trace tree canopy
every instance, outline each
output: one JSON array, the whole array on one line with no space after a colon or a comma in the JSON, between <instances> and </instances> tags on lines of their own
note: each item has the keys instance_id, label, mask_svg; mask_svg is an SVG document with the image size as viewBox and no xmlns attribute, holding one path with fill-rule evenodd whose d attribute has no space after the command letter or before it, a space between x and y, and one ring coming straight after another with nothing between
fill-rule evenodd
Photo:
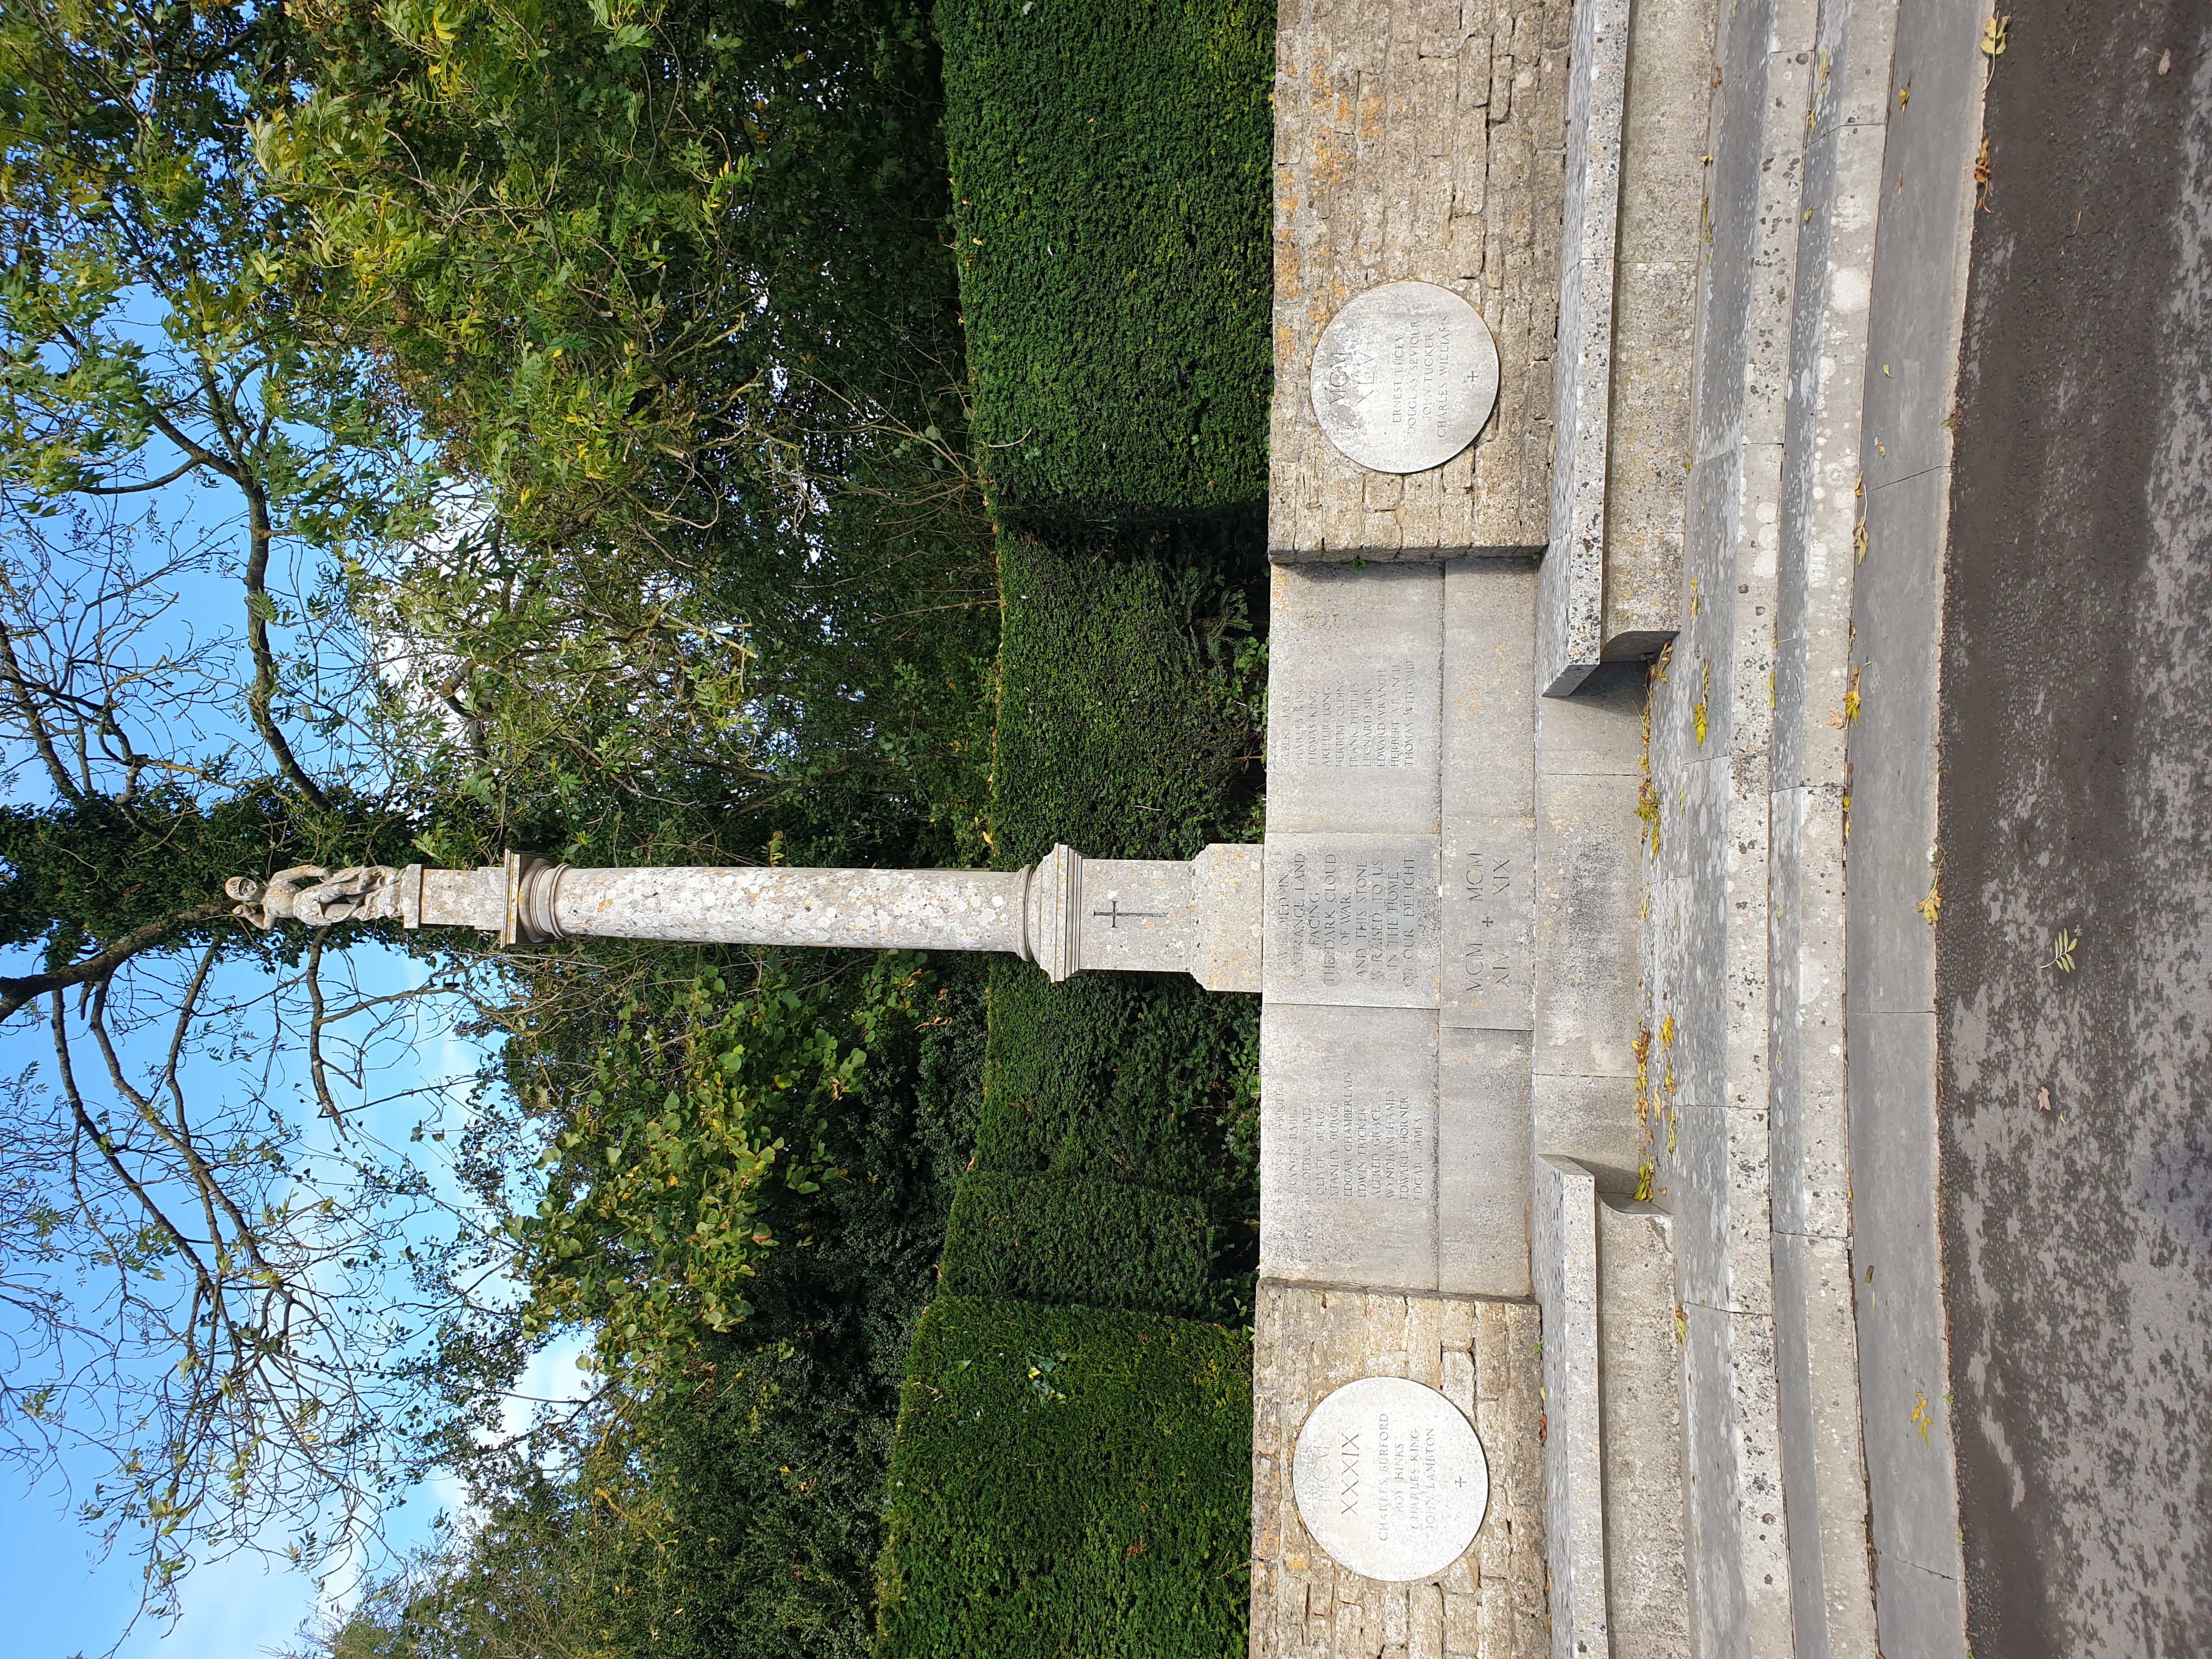
<instances>
[{"instance_id":1,"label":"tree canopy","mask_svg":"<svg viewBox=\"0 0 2212 1659\"><path fill-rule=\"evenodd\" d=\"M424 959L404 992L379 990L351 959L373 932L264 936L233 915L222 881L297 864L479 860L520 844L585 863L981 856L995 592L967 431L933 50L921 5L885 3L385 5L0 0L0 724L10 799L0 811L0 1018L43 1027L49 1054L0 1097L0 1288L52 1364L7 1379L17 1453L37 1466L71 1444L110 1460L85 1516L144 1553L155 1608L198 1554L263 1540L283 1522L301 1561L343 1559L386 1487L425 1455L469 1455L489 1399L554 1324L655 1325L629 1341L682 1367L741 1319L751 1176L781 1159L795 1194L836 1169L822 1110L858 1088L867 1011L905 1006L889 989L798 984L735 960L700 1003L685 964L613 952L489 963L465 945L381 937ZM501 1132L471 1148L467 1202L442 1199L414 1150L368 1137L359 1105L374 1044L435 1000L509 1053L482 1081ZM609 1184L607 1152L673 1110L686 1146L725 1124L674 1200ZM745 1067L722 1071L714 1033L745 1028L761 1060L820 1072L786 1125ZM653 1252L726 1209L732 1254ZM522 1286L525 1305L474 1306L483 1275ZM463 1347L455 1388L426 1397L422 1380ZM624 1251L627 1278L566 1272ZM645 1080L672 1054L678 1088Z\"/></svg>"}]
</instances>

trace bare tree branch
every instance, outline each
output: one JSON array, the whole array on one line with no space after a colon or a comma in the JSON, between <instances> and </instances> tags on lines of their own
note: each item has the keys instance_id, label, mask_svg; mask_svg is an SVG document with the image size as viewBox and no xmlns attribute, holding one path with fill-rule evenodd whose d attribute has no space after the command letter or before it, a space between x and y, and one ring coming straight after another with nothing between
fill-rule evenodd
<instances>
[{"instance_id":1,"label":"bare tree branch","mask_svg":"<svg viewBox=\"0 0 2212 1659\"><path fill-rule=\"evenodd\" d=\"M0 676L4 676L32 741L59 794L78 805L85 805L85 798L53 745L52 738L33 696L15 651L12 635L4 620L0 618ZM0 1012L0 1020L3 1020L21 1006L20 1001Z\"/></svg>"},{"instance_id":2,"label":"bare tree branch","mask_svg":"<svg viewBox=\"0 0 2212 1659\"><path fill-rule=\"evenodd\" d=\"M76 486L74 493L94 496L118 496L158 490L201 468L205 463L197 458L188 458L186 461L160 478L123 485L100 485L82 484Z\"/></svg>"},{"instance_id":3,"label":"bare tree branch","mask_svg":"<svg viewBox=\"0 0 2212 1659\"><path fill-rule=\"evenodd\" d=\"M0 1022L3 1022L35 998L68 988L104 981L130 958L164 944L179 933L228 915L234 907L225 899L143 926L92 955L47 973L17 976L0 976Z\"/></svg>"}]
</instances>

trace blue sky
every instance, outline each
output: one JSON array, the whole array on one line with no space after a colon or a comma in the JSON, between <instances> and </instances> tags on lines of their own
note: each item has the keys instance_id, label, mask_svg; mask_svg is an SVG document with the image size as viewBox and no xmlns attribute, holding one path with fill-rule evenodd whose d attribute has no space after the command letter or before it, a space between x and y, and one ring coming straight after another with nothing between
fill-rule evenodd
<instances>
[{"instance_id":1,"label":"blue sky","mask_svg":"<svg viewBox=\"0 0 2212 1659\"><path fill-rule=\"evenodd\" d=\"M6 1659L94 1659L122 1637L138 1601L137 1566L126 1551L103 1563L70 1514L71 1500L60 1475L27 1489L20 1473L0 1468L0 1604L13 1609L0 1649ZM129 1659L236 1659L283 1650L316 1610L315 1584L279 1560L249 1553L201 1567L185 1582L178 1622L141 1621L118 1650ZM416 1117L441 1115L448 1132L464 1127L466 1087L482 1057L472 1046L434 1026L412 1042L392 1046L364 1081L367 1097L399 1098L359 1120L357 1129L390 1146L405 1146ZM188 578L163 627L176 639L237 634L244 622L238 582L212 572ZM179 539L204 534L242 542L232 519L233 492L181 483L151 498ZM384 1543L401 1551L428 1538L434 1517L457 1498L451 1486L434 1484L412 1493L393 1516ZM40 1024L21 1015L0 1035L0 1071L11 1077L33 1062L51 1068L52 1049ZM425 964L375 948L358 953L366 988L391 991L421 984ZM523 1394L573 1395L577 1382L573 1342L544 1356L524 1381ZM213 712L207 738L236 737L258 750L240 708ZM232 1083L212 1061L197 1061L191 1088L213 1095ZM16 775L15 799L37 801L44 795L44 776L33 766ZM442 1143L426 1139L413 1149L435 1161L459 1142L458 1134ZM171 464L157 441L145 458L148 476L157 476ZM88 1481L100 1471L82 1461L62 1473ZM234 964L220 974L258 977L251 964ZM291 573L295 592L313 580L313 571ZM298 1118L313 1132L321 1124L302 1106ZM280 1091L297 1100L305 1094L295 1079ZM152 341L153 326L142 319L134 325ZM16 550L0 542L0 557Z\"/></svg>"},{"instance_id":2,"label":"blue sky","mask_svg":"<svg viewBox=\"0 0 2212 1659\"><path fill-rule=\"evenodd\" d=\"M28 1492L16 1477L0 1490L0 1604L15 1610L0 1650L12 1659L95 1659L121 1636L137 1602L137 1566L125 1555L102 1564L92 1557L92 1541L70 1517L68 1498L57 1480ZM143 1620L119 1650L125 1659L238 1659L283 1650L317 1609L313 1582L279 1561L249 1553L202 1567L186 1582L177 1624ZM476 1046L441 1030L432 1030L401 1060L368 1079L373 1091L402 1098L360 1119L359 1130L391 1144L404 1144L415 1119L425 1115L457 1132L465 1125L465 1087L481 1058ZM416 1488L390 1516L384 1547L399 1552L426 1540L439 1511L458 1506L459 1489L441 1480ZM570 1340L543 1352L520 1382L519 1399L575 1396L579 1389L578 1341ZM422 983L423 965L392 951L371 951L362 977L371 988L395 989ZM41 1031L18 1023L0 1037L0 1066L11 1072L47 1055ZM425 1139L416 1150L436 1160L461 1138L451 1132L443 1143ZM407 1093L419 1085L444 1089L444 1099ZM87 1462L72 1472L88 1479L98 1471ZM349 1601L340 1574L336 1604ZM510 1411L511 1426L520 1427L520 1404Z\"/></svg>"},{"instance_id":3,"label":"blue sky","mask_svg":"<svg viewBox=\"0 0 2212 1659\"><path fill-rule=\"evenodd\" d=\"M66 1659L79 1652L95 1656L114 1642L128 1624L137 1599L137 1566L125 1555L102 1564L92 1558L93 1541L76 1524L60 1479L27 1492L17 1476L4 1489L9 1500L0 1510L0 1604L16 1610L0 1650L26 1659ZM282 1563L250 1553L204 1567L189 1580L183 1595L183 1616L173 1629L153 1620L141 1624L121 1650L133 1659L234 1659L283 1648L315 1608L314 1584ZM478 1060L472 1046L434 1030L367 1081L375 1095L399 1095L418 1085L466 1084ZM431 1095L405 1097L361 1121L359 1129L388 1143L404 1144L416 1115L442 1116L449 1130L463 1127L463 1097L455 1089L441 1102ZM453 1491L434 1485L414 1492L394 1515L387 1544L402 1550L427 1538L434 1516L453 1499ZM18 1020L0 1038L0 1066L12 1073L29 1062L52 1063L42 1030ZM373 989L395 989L422 983L423 965L394 952L377 951L363 965L363 981ZM92 1462L80 1459L70 1473L87 1481L100 1472ZM418 1150L441 1155L458 1138L422 1143ZM221 1088L220 1079L193 1078L196 1091Z\"/></svg>"}]
</instances>

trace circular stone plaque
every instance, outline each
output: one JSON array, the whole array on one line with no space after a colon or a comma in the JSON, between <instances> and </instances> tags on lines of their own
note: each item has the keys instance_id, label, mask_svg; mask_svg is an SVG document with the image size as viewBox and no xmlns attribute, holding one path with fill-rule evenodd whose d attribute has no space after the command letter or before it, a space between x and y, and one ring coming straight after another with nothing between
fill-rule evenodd
<instances>
[{"instance_id":1,"label":"circular stone plaque","mask_svg":"<svg viewBox=\"0 0 2212 1659\"><path fill-rule=\"evenodd\" d=\"M1368 1577L1391 1583L1433 1577L1455 1560L1474 1540L1487 1510L1488 1471L1484 1449L1465 1416L1440 1393L1406 1378L1368 1377L1346 1384L1326 1396L1309 1417L1297 1440L1292 1470L1293 1495L1308 1533L1335 1561Z\"/></svg>"},{"instance_id":2,"label":"circular stone plaque","mask_svg":"<svg viewBox=\"0 0 2212 1659\"><path fill-rule=\"evenodd\" d=\"M1450 289L1422 282L1399 282L1369 289L1350 301L1326 325L1310 366L1312 404L1325 434L1349 459L1371 471L1403 474L1426 471L1449 460L1474 439L1490 416L1499 386L1498 357L1491 333L1478 312Z\"/></svg>"}]
</instances>

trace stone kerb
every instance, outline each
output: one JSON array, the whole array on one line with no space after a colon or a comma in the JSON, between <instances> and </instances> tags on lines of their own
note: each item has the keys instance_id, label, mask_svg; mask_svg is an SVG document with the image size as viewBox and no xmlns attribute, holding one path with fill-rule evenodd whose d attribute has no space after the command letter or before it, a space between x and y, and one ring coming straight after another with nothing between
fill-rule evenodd
<instances>
[{"instance_id":1,"label":"stone kerb","mask_svg":"<svg viewBox=\"0 0 2212 1659\"><path fill-rule=\"evenodd\" d=\"M1608 1644L1599 1391L1598 1244L1595 1182L1588 1170L1564 1158L1538 1157L1532 1222L1538 1298L1542 1311L1547 1528L1551 1597L1551 1650L1555 1659L1607 1659Z\"/></svg>"},{"instance_id":2,"label":"stone kerb","mask_svg":"<svg viewBox=\"0 0 2212 1659\"><path fill-rule=\"evenodd\" d=\"M1554 450L1550 477L1547 547L1539 609L1537 680L1547 696L1566 696L1597 665L1602 643L1607 447L1610 398L1614 267L1631 7L1628 0L1577 0L1570 53L1557 357L1553 364Z\"/></svg>"},{"instance_id":3,"label":"stone kerb","mask_svg":"<svg viewBox=\"0 0 2212 1659\"><path fill-rule=\"evenodd\" d=\"M1645 0L1631 12L1630 0L1581 0L1576 9L1571 81L1549 532L1538 647L1538 679L1548 696L1568 696L1600 662L1651 656L1680 626L1684 469L1691 453L1690 384L1710 106L1713 9L1707 0Z\"/></svg>"}]
</instances>

